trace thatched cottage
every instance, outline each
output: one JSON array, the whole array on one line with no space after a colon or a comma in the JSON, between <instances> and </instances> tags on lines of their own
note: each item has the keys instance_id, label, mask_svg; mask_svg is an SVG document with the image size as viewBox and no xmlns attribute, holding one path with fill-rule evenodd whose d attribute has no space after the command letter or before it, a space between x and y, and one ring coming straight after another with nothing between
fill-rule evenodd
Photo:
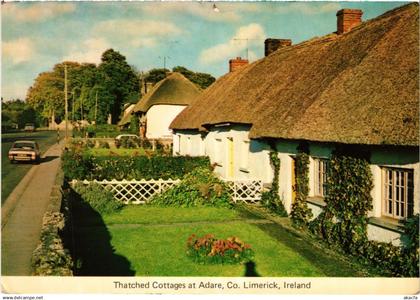
<instances>
[{"instance_id":1,"label":"thatched cottage","mask_svg":"<svg viewBox=\"0 0 420 300\"><path fill-rule=\"evenodd\" d=\"M132 113L138 115L140 122L140 135L149 139L172 139L172 132L169 128L170 124L178 114L195 100L199 95L201 90L193 83L179 73L173 72L164 79L158 82L133 108Z\"/></svg>"},{"instance_id":2,"label":"thatched cottage","mask_svg":"<svg viewBox=\"0 0 420 300\"><path fill-rule=\"evenodd\" d=\"M272 182L273 174L269 158L269 151L277 150L281 161L279 194L289 212L293 201L294 171L294 157L303 143L308 148L310 156L309 180L310 188L308 202L315 213L322 209L324 201L327 162L333 151L339 147L368 154L375 187L370 191L373 198L372 223L369 228L369 234L376 239L398 243L399 233L394 220L403 219L419 211L420 188L419 139L419 49L418 4L414 3L395 9L369 21L361 22L362 10L343 9L337 13L337 31L322 37L317 37L293 46L290 40L266 39L266 57L248 65L244 65L223 76L199 96L196 102L181 113L170 126L175 132L174 153L181 155L208 155L216 166L215 172L228 179L260 179L267 183Z\"/></svg>"}]
</instances>

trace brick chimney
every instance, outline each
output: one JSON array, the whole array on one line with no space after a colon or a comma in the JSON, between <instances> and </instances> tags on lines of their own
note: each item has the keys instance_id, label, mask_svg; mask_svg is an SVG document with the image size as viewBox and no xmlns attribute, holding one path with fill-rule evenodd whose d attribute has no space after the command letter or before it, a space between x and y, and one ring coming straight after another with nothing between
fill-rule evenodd
<instances>
[{"instance_id":1,"label":"brick chimney","mask_svg":"<svg viewBox=\"0 0 420 300\"><path fill-rule=\"evenodd\" d=\"M342 9L337 12L336 17L337 15L337 32L338 34L342 34L351 31L354 27L358 26L362 22L361 18L363 13L362 10L356 9Z\"/></svg>"},{"instance_id":2,"label":"brick chimney","mask_svg":"<svg viewBox=\"0 0 420 300\"><path fill-rule=\"evenodd\" d=\"M292 45L292 41L289 39L278 39L269 38L264 41L265 46L265 56L267 56L280 48L286 47Z\"/></svg>"},{"instance_id":3,"label":"brick chimney","mask_svg":"<svg viewBox=\"0 0 420 300\"><path fill-rule=\"evenodd\" d=\"M250 62L246 59L242 59L241 57L237 57L236 59L230 59L229 62L229 72L233 72L245 65L246 65Z\"/></svg>"}]
</instances>

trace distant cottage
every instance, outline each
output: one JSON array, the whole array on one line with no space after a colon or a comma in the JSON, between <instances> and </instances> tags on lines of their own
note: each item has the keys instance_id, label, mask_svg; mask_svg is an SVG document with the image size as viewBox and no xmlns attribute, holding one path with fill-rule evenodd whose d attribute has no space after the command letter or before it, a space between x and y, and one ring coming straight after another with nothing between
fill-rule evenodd
<instances>
[{"instance_id":1,"label":"distant cottage","mask_svg":"<svg viewBox=\"0 0 420 300\"><path fill-rule=\"evenodd\" d=\"M279 194L289 212L294 198L294 158L300 148L305 147L310 155L309 176L310 182L308 204L316 214L325 204L327 167L332 153L338 148L359 153L363 152L368 156L375 186L371 192L373 199L373 208L370 214L369 237L399 244L399 232L393 220L404 219L419 211L420 188L419 137L419 67L418 4L410 4L393 10L366 22L361 22L362 10L342 9L337 14L337 32L294 45L288 39L267 39L265 43L265 57L251 64L234 62L235 68L219 79L199 96L195 103L178 115L170 126L175 132L173 151L175 155L208 155L215 166L215 172L227 179L259 179L268 184L273 180L273 172L269 158L269 151L276 150L281 161Z\"/></svg>"},{"instance_id":2,"label":"distant cottage","mask_svg":"<svg viewBox=\"0 0 420 300\"><path fill-rule=\"evenodd\" d=\"M173 72L164 79L160 81L135 105L130 114L126 115L119 124L122 125L130 122L131 114L137 115L140 123L140 135L149 139L172 140L172 132L169 128L170 124L179 113L186 107L194 102L199 95L201 91L198 87L182 75L181 73Z\"/></svg>"}]
</instances>

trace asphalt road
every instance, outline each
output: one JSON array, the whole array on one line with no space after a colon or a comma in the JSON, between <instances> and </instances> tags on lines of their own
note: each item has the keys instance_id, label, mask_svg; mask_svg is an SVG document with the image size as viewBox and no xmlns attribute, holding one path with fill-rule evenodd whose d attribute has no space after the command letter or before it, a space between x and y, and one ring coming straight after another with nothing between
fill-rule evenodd
<instances>
[{"instance_id":1,"label":"asphalt road","mask_svg":"<svg viewBox=\"0 0 420 300\"><path fill-rule=\"evenodd\" d=\"M33 166L16 187L5 201L2 207L2 262L2 275L11 276L26 276L31 275L31 261L32 253L36 247L40 239L42 219L50 201L50 195L55 183L56 176L60 166L60 156L62 151L63 143L59 145L55 144L46 152L40 164Z\"/></svg>"},{"instance_id":2,"label":"asphalt road","mask_svg":"<svg viewBox=\"0 0 420 300\"><path fill-rule=\"evenodd\" d=\"M37 131L32 133L22 132L2 134L2 151L1 174L1 178L2 182L1 187L1 193L2 205L12 191L30 169L34 166L30 163L9 164L8 156L8 151L11 147L13 142L17 140L31 140L35 141L39 144L41 152L43 153L56 142L56 131Z\"/></svg>"}]
</instances>

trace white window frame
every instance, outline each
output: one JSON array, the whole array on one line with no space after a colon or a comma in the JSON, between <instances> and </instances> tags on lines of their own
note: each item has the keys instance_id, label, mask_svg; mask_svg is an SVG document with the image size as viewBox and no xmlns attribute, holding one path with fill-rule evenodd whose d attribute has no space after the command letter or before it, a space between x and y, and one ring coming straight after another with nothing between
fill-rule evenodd
<instances>
[{"instance_id":1,"label":"white window frame","mask_svg":"<svg viewBox=\"0 0 420 300\"><path fill-rule=\"evenodd\" d=\"M326 188L327 181L328 163L328 159L324 158L314 157L313 160L313 184L314 190L313 188L314 193L313 193L315 197L320 197L325 198L327 194L327 186Z\"/></svg>"},{"instance_id":2,"label":"white window frame","mask_svg":"<svg viewBox=\"0 0 420 300\"><path fill-rule=\"evenodd\" d=\"M414 207L414 170L412 169L397 168L391 167L382 167L382 215L395 219L402 220L413 215Z\"/></svg>"}]
</instances>

